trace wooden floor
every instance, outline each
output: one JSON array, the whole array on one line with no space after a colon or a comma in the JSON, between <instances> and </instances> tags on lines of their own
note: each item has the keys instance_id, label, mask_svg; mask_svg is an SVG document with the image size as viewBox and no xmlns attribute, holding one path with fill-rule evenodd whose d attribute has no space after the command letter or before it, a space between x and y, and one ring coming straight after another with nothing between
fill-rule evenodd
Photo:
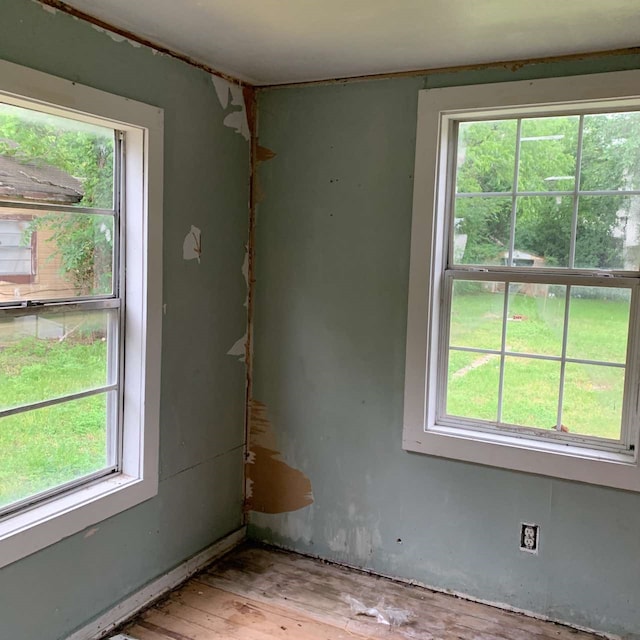
<instances>
[{"instance_id":1,"label":"wooden floor","mask_svg":"<svg viewBox=\"0 0 640 640\"><path fill-rule=\"evenodd\" d=\"M244 546L226 556L206 571L194 577L164 600L142 614L122 632L125 636L141 640L204 640L217 639L240 640L350 640L361 638L401 640L593 640L595 636L483 605L317 561L297 555L253 546Z\"/></svg>"}]
</instances>

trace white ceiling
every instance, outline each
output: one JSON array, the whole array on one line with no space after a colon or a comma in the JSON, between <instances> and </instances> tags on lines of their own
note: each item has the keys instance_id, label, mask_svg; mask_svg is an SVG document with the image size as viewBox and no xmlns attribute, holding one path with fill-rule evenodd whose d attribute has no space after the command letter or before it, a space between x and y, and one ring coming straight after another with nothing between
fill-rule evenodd
<instances>
[{"instance_id":1,"label":"white ceiling","mask_svg":"<svg viewBox=\"0 0 640 640\"><path fill-rule=\"evenodd\" d=\"M258 85L286 83L391 72L589 52L640 45L640 0L65 0L73 7L239 78Z\"/></svg>"}]
</instances>

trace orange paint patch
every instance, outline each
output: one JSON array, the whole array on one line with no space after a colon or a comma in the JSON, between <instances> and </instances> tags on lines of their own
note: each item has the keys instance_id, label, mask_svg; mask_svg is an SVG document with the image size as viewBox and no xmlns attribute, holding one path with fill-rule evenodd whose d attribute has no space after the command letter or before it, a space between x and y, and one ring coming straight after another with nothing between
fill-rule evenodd
<instances>
[{"instance_id":1,"label":"orange paint patch","mask_svg":"<svg viewBox=\"0 0 640 640\"><path fill-rule=\"evenodd\" d=\"M288 465L277 448L277 439L268 417L265 404L253 400L250 405L249 455L246 465L247 492L246 505L247 510L274 514L298 510L313 503L312 489L310 480L303 472Z\"/></svg>"},{"instance_id":2,"label":"orange paint patch","mask_svg":"<svg viewBox=\"0 0 640 640\"><path fill-rule=\"evenodd\" d=\"M256 152L256 159L258 162L262 162L270 160L274 158L277 154L269 148L257 145Z\"/></svg>"}]
</instances>

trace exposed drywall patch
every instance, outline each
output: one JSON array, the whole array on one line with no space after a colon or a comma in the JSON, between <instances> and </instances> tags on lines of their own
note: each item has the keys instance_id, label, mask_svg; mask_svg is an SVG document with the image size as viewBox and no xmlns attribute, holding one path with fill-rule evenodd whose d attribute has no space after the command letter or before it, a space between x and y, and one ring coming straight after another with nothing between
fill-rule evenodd
<instances>
[{"instance_id":1,"label":"exposed drywall patch","mask_svg":"<svg viewBox=\"0 0 640 640\"><path fill-rule=\"evenodd\" d=\"M54 15L57 13L57 9L54 7L48 6L50 5L43 4L37 0L32 0L32 1L37 3L38 4L46 11Z\"/></svg>"},{"instance_id":2,"label":"exposed drywall patch","mask_svg":"<svg viewBox=\"0 0 640 640\"><path fill-rule=\"evenodd\" d=\"M183 242L183 256L184 260L191 260L196 259L199 264L202 251L201 236L201 230L198 228L192 225L190 230L186 235Z\"/></svg>"},{"instance_id":3,"label":"exposed drywall patch","mask_svg":"<svg viewBox=\"0 0 640 640\"><path fill-rule=\"evenodd\" d=\"M287 540L288 543L301 543L305 545L309 545L313 544L313 534L314 504L297 511L279 514L270 514L255 512L251 512L251 523L259 529L266 530L277 531L277 535L282 538Z\"/></svg>"},{"instance_id":4,"label":"exposed drywall patch","mask_svg":"<svg viewBox=\"0 0 640 640\"><path fill-rule=\"evenodd\" d=\"M276 436L268 417L266 407L263 403L254 400L250 401L249 427L249 452L246 462L246 477L250 484L250 496L247 492L246 509L258 512L272 514L296 511L313 503L312 487L310 480L303 472L288 465L278 449Z\"/></svg>"},{"instance_id":5,"label":"exposed drywall patch","mask_svg":"<svg viewBox=\"0 0 640 640\"><path fill-rule=\"evenodd\" d=\"M246 140L250 141L250 131L248 122L243 90L241 86L230 82L224 78L213 75L212 79L218 99L222 107L225 112L230 106L239 107L239 109L235 109L226 115L223 121L224 125L235 130L238 133Z\"/></svg>"},{"instance_id":6,"label":"exposed drywall patch","mask_svg":"<svg viewBox=\"0 0 640 640\"><path fill-rule=\"evenodd\" d=\"M241 362L246 362L246 352L247 336L247 332L241 337L241 338L237 340L227 353L227 355L238 357Z\"/></svg>"},{"instance_id":7,"label":"exposed drywall patch","mask_svg":"<svg viewBox=\"0 0 640 640\"><path fill-rule=\"evenodd\" d=\"M139 48L142 46L139 42L129 39L124 36L113 32L92 23L92 28L101 33L106 35L115 42L119 43L127 41L132 47Z\"/></svg>"},{"instance_id":8,"label":"exposed drywall patch","mask_svg":"<svg viewBox=\"0 0 640 640\"><path fill-rule=\"evenodd\" d=\"M323 536L329 548L334 552L341 555L348 563L361 564L368 564L372 556L382 548L383 542L379 529L379 524L376 518L370 513L359 508L354 504L349 504L347 511L346 518L343 510L328 514Z\"/></svg>"},{"instance_id":9,"label":"exposed drywall patch","mask_svg":"<svg viewBox=\"0 0 640 640\"><path fill-rule=\"evenodd\" d=\"M99 527L94 527L89 529L85 532L84 537L86 539L91 537L96 534L99 530Z\"/></svg>"}]
</instances>

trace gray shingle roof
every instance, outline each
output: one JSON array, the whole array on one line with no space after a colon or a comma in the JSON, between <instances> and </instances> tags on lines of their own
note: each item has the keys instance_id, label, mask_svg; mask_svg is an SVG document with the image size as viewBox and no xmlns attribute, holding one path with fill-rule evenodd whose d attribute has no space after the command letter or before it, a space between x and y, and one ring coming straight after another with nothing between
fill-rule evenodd
<instances>
[{"instance_id":1,"label":"gray shingle roof","mask_svg":"<svg viewBox=\"0 0 640 640\"><path fill-rule=\"evenodd\" d=\"M0 199L51 203L58 204L75 204L81 201L84 195L83 187L79 180L58 168L36 161L23 162L11 156L0 156Z\"/></svg>"}]
</instances>

